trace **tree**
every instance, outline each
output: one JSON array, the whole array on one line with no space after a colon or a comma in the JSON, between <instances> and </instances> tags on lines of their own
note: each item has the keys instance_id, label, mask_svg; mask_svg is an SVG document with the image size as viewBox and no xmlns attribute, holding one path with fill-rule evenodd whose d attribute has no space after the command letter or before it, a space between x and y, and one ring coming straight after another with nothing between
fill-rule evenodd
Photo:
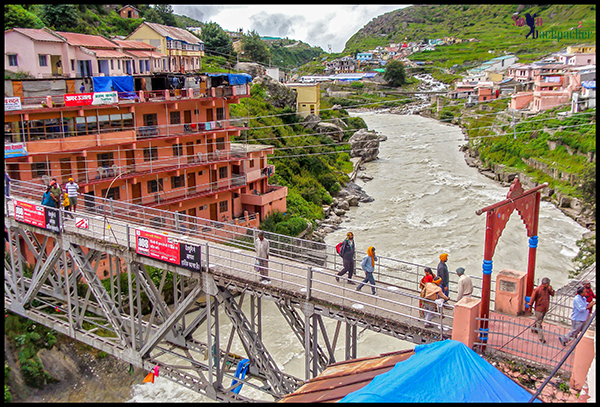
<instances>
[{"instance_id":1,"label":"tree","mask_svg":"<svg viewBox=\"0 0 600 407\"><path fill-rule=\"evenodd\" d=\"M228 34L215 22L212 21L205 24L202 28L200 39L204 42L206 53L214 53L218 55L226 55L232 52L232 41Z\"/></svg>"},{"instance_id":2,"label":"tree","mask_svg":"<svg viewBox=\"0 0 600 407\"><path fill-rule=\"evenodd\" d=\"M592 164L587 164L583 170L580 175L580 182L577 188L579 193L581 194L584 205L586 208L591 209L592 213L595 213L596 206L595 202L596 190L596 166Z\"/></svg>"},{"instance_id":3,"label":"tree","mask_svg":"<svg viewBox=\"0 0 600 407\"><path fill-rule=\"evenodd\" d=\"M30 11L26 10L23 6L12 4L5 4L4 25L5 30L17 27L20 28L34 28L38 29L44 27L44 24L40 18Z\"/></svg>"},{"instance_id":4,"label":"tree","mask_svg":"<svg viewBox=\"0 0 600 407\"><path fill-rule=\"evenodd\" d=\"M79 13L77 6L72 4L44 4L42 11L42 17L43 19L49 27L57 31L73 31L73 28L79 26L78 17Z\"/></svg>"},{"instance_id":5,"label":"tree","mask_svg":"<svg viewBox=\"0 0 600 407\"><path fill-rule=\"evenodd\" d=\"M173 27L178 27L178 25L173 12L172 6L167 4L157 4L154 9L158 12L163 21L165 25Z\"/></svg>"},{"instance_id":6,"label":"tree","mask_svg":"<svg viewBox=\"0 0 600 407\"><path fill-rule=\"evenodd\" d=\"M387 63L383 77L386 82L391 86L397 87L406 84L406 76L403 63L399 61L393 60Z\"/></svg>"},{"instance_id":7,"label":"tree","mask_svg":"<svg viewBox=\"0 0 600 407\"><path fill-rule=\"evenodd\" d=\"M266 44L261 40L260 35L254 30L243 36L241 41L242 43L242 48L244 52L246 57L255 62L261 63L268 63L270 55L270 52Z\"/></svg>"}]
</instances>

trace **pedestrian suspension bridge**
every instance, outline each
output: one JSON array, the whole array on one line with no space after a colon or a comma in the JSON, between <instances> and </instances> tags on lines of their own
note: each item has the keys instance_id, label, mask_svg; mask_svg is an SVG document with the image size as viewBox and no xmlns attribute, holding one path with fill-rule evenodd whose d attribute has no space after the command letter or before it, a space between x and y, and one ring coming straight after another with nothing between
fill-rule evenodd
<instances>
[{"instance_id":1,"label":"pedestrian suspension bridge","mask_svg":"<svg viewBox=\"0 0 600 407\"><path fill-rule=\"evenodd\" d=\"M419 282L423 275L423 265L380 256L375 273L377 295L371 295L368 285L360 292L345 277L336 282L336 274L341 268L341 258L331 245L265 232L271 246L268 265L270 282L265 284L255 268L254 242L256 230L241 226L236 222L219 222L97 197L92 201L82 202L75 215L39 205L43 185L13 180L5 211L5 308L147 371L158 365L163 376L217 401L254 401L239 391L240 384L261 391L260 400L276 400L292 392L336 361L335 350L343 347L345 360L356 358L359 332L365 329L418 344L451 338L453 322L453 301L440 308L432 328L425 328L419 305ZM276 361L262 339L269 327L263 324L262 309L265 300L273 302L298 340L297 345L304 353L304 378L295 377L280 369L284 361ZM247 374L242 379L235 369L244 358L249 360ZM236 335L243 346L246 355L236 355L231 350ZM473 275L475 297L481 297L482 278ZM360 282L365 274L357 267L355 282ZM456 298L456 283L451 281L450 297ZM357 266L366 253L357 250ZM335 322L335 330L327 329L325 322Z\"/></svg>"}]
</instances>

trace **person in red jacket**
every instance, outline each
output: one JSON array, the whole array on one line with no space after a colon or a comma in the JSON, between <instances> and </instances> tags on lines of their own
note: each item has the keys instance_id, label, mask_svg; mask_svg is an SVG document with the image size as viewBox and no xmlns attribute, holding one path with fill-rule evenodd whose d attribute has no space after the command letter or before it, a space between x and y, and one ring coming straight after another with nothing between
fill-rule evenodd
<instances>
[{"instance_id":1,"label":"person in red jacket","mask_svg":"<svg viewBox=\"0 0 600 407\"><path fill-rule=\"evenodd\" d=\"M583 285L587 290L586 299L588 304L593 301L596 297L591 287L591 284L589 280L584 280Z\"/></svg>"},{"instance_id":2,"label":"person in red jacket","mask_svg":"<svg viewBox=\"0 0 600 407\"><path fill-rule=\"evenodd\" d=\"M550 279L545 276L542 280L542 284L535 288L532 293L529 303L530 308L535 307L535 321L532 328L532 332L538 334L539 342L546 343L543 333L543 328L542 324L545 314L548 312L550 300L550 296L554 296L555 292L550 284Z\"/></svg>"}]
</instances>

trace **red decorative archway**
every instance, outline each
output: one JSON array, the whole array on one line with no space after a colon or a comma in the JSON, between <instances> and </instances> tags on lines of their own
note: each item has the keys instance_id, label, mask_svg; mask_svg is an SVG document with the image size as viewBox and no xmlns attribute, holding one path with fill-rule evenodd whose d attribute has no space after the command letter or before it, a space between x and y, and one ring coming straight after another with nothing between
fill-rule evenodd
<instances>
[{"instance_id":1,"label":"red decorative archway","mask_svg":"<svg viewBox=\"0 0 600 407\"><path fill-rule=\"evenodd\" d=\"M525 225L529 239L529 253L526 286L526 298L530 297L533 290L535 267L539 213L539 209L541 198L541 190L548 186L547 182L525 192L516 176L508 192L506 199L476 211L477 216L487 211L483 268L482 301L480 315L480 330L483 334L483 339L487 339L485 332L488 328L489 308L491 285L492 259L497 243L512 213L516 209Z\"/></svg>"}]
</instances>

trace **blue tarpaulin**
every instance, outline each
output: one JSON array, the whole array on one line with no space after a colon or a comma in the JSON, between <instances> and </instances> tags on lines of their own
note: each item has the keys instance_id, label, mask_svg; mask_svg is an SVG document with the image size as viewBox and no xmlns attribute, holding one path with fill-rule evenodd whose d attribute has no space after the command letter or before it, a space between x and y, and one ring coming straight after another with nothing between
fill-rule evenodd
<instances>
[{"instance_id":1,"label":"blue tarpaulin","mask_svg":"<svg viewBox=\"0 0 600 407\"><path fill-rule=\"evenodd\" d=\"M105 76L103 77L93 77L93 86L94 92L102 92L115 91L119 92L119 98L129 98L136 97L134 90L134 83L133 76Z\"/></svg>"},{"instance_id":2,"label":"blue tarpaulin","mask_svg":"<svg viewBox=\"0 0 600 407\"><path fill-rule=\"evenodd\" d=\"M368 384L362 388L345 396L340 402L480 402L527 402L533 395L509 378L464 344L453 340L445 340L429 344L416 346L414 355L404 361L397 363L392 370L377 376Z\"/></svg>"},{"instance_id":3,"label":"blue tarpaulin","mask_svg":"<svg viewBox=\"0 0 600 407\"><path fill-rule=\"evenodd\" d=\"M212 77L226 77L228 81L229 85L239 85L248 83L252 82L252 76L248 74L244 73L235 74L225 73L208 73L207 76Z\"/></svg>"}]
</instances>

